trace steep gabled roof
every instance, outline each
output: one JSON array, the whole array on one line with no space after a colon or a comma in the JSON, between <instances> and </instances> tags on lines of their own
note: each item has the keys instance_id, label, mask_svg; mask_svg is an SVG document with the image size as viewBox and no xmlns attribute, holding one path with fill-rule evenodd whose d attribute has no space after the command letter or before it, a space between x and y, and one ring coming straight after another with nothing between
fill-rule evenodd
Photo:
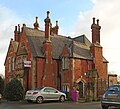
<instances>
[{"instance_id":1,"label":"steep gabled roof","mask_svg":"<svg viewBox=\"0 0 120 109\"><path fill-rule=\"evenodd\" d=\"M84 44L88 47L90 47L91 43L87 38L85 35L83 35L73 38L74 41L79 42Z\"/></svg>"},{"instance_id":2,"label":"steep gabled roof","mask_svg":"<svg viewBox=\"0 0 120 109\"><path fill-rule=\"evenodd\" d=\"M4 64L5 65L9 52L11 52L10 50L12 46L13 47L12 51L13 49L12 53L13 52L16 53L18 48L18 44L20 44L18 42L13 40L12 38L10 41L10 42L7 53Z\"/></svg>"},{"instance_id":3,"label":"steep gabled roof","mask_svg":"<svg viewBox=\"0 0 120 109\"><path fill-rule=\"evenodd\" d=\"M63 48L66 45L67 46L69 54L69 57L78 58L87 59L92 60L91 51L90 53L90 48L91 42L89 41L85 35L82 35L74 38L70 38L65 36L60 35L56 36L52 36L51 34L51 38L52 48L52 54L53 58L57 59L61 56ZM34 57L44 57L44 54L43 43L45 39L45 35L44 31L34 29L26 27L25 29L26 33L27 39L29 43L30 48ZM103 57L103 61L106 62L108 61Z\"/></svg>"},{"instance_id":4,"label":"steep gabled roof","mask_svg":"<svg viewBox=\"0 0 120 109\"><path fill-rule=\"evenodd\" d=\"M69 56L71 57L72 56L72 52L70 51L72 51L70 47L72 42L72 40L64 36L59 36L61 35L57 36L51 36L52 46L53 50L52 48L52 52L53 58L59 59L59 56L61 56L64 46L66 45L67 49L68 47Z\"/></svg>"},{"instance_id":5,"label":"steep gabled roof","mask_svg":"<svg viewBox=\"0 0 120 109\"><path fill-rule=\"evenodd\" d=\"M75 41L74 40L73 47L73 57L79 58L88 59L92 60L92 56L91 55L89 46L86 45L86 44Z\"/></svg>"},{"instance_id":6,"label":"steep gabled roof","mask_svg":"<svg viewBox=\"0 0 120 109\"><path fill-rule=\"evenodd\" d=\"M12 41L12 45L14 49L14 52L17 52L18 46L19 43L16 41Z\"/></svg>"},{"instance_id":7,"label":"steep gabled roof","mask_svg":"<svg viewBox=\"0 0 120 109\"><path fill-rule=\"evenodd\" d=\"M27 36L27 37L29 44L31 50L34 57L44 57L43 45L44 37L42 36L33 36L35 37L31 36Z\"/></svg>"},{"instance_id":8,"label":"steep gabled roof","mask_svg":"<svg viewBox=\"0 0 120 109\"><path fill-rule=\"evenodd\" d=\"M52 54L53 58L58 59L62 52L64 45L67 44L68 48L69 46L72 42L72 40L63 36L58 36L54 37L56 36L51 36L52 48ZM30 46L30 48L32 52L34 57L44 57L44 54L43 43L45 39L45 37L41 35L42 36L27 36L28 41Z\"/></svg>"},{"instance_id":9,"label":"steep gabled roof","mask_svg":"<svg viewBox=\"0 0 120 109\"><path fill-rule=\"evenodd\" d=\"M44 31L31 28L27 27L26 26L25 31L27 36L45 36L45 35Z\"/></svg>"}]
</instances>

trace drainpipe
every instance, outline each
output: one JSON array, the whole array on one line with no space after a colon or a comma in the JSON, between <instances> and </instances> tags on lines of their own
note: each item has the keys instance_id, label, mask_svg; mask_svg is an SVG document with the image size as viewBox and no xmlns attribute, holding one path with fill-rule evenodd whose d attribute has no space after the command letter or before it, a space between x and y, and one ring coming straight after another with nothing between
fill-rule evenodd
<instances>
[{"instance_id":1,"label":"drainpipe","mask_svg":"<svg viewBox=\"0 0 120 109\"><path fill-rule=\"evenodd\" d=\"M37 68L38 62L37 57L35 58L36 62L36 80L35 84L36 86L35 87L37 88L37 78L38 66Z\"/></svg>"},{"instance_id":2,"label":"drainpipe","mask_svg":"<svg viewBox=\"0 0 120 109\"><path fill-rule=\"evenodd\" d=\"M45 57L43 64L43 70L41 80L41 86L43 86L43 81L45 74L45 69L46 59Z\"/></svg>"},{"instance_id":3,"label":"drainpipe","mask_svg":"<svg viewBox=\"0 0 120 109\"><path fill-rule=\"evenodd\" d=\"M109 74L108 77L108 88L110 83L109 82Z\"/></svg>"},{"instance_id":4,"label":"drainpipe","mask_svg":"<svg viewBox=\"0 0 120 109\"><path fill-rule=\"evenodd\" d=\"M57 60L57 69L58 67L57 72L57 90L59 88L60 91L61 89L61 79L60 66L60 60Z\"/></svg>"}]
</instances>

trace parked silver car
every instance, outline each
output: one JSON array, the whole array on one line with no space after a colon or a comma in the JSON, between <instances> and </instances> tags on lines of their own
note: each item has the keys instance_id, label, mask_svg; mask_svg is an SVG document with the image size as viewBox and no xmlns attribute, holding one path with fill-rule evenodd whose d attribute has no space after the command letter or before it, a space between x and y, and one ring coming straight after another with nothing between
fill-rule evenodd
<instances>
[{"instance_id":1,"label":"parked silver car","mask_svg":"<svg viewBox=\"0 0 120 109\"><path fill-rule=\"evenodd\" d=\"M66 98L66 94L61 92L54 88L50 87L42 87L42 88L31 90L29 90L26 92L25 99L26 100L29 102L30 102L34 101L38 103L42 103L43 101L54 100L59 100L60 102L64 102Z\"/></svg>"}]
</instances>

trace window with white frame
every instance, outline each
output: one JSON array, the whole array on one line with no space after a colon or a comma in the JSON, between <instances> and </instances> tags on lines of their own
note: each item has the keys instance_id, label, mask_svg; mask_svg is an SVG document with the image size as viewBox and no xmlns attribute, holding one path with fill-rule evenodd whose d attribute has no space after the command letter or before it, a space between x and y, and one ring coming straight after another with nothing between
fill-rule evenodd
<instances>
[{"instance_id":1,"label":"window with white frame","mask_svg":"<svg viewBox=\"0 0 120 109\"><path fill-rule=\"evenodd\" d=\"M27 61L27 56L26 55L22 55L22 56L17 57L16 66L17 69L23 69L23 65L24 61Z\"/></svg>"},{"instance_id":2,"label":"window with white frame","mask_svg":"<svg viewBox=\"0 0 120 109\"><path fill-rule=\"evenodd\" d=\"M69 92L70 91L69 84L63 84L62 87L62 91Z\"/></svg>"},{"instance_id":3,"label":"window with white frame","mask_svg":"<svg viewBox=\"0 0 120 109\"><path fill-rule=\"evenodd\" d=\"M62 69L68 69L69 67L69 58L67 57L63 57L62 60Z\"/></svg>"}]
</instances>

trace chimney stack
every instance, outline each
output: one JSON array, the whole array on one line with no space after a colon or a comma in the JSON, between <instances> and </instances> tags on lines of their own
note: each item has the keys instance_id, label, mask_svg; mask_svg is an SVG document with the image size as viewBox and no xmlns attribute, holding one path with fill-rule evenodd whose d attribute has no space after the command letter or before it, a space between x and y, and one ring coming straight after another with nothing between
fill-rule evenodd
<instances>
[{"instance_id":1,"label":"chimney stack","mask_svg":"<svg viewBox=\"0 0 120 109\"><path fill-rule=\"evenodd\" d=\"M19 42L20 34L20 24L18 24L18 28L16 25L15 27L14 36L14 40L18 42Z\"/></svg>"},{"instance_id":2,"label":"chimney stack","mask_svg":"<svg viewBox=\"0 0 120 109\"><path fill-rule=\"evenodd\" d=\"M47 11L47 17L48 18L44 19L45 25L45 39L48 41L50 41L50 32L51 22L50 17L50 13L51 12Z\"/></svg>"},{"instance_id":3,"label":"chimney stack","mask_svg":"<svg viewBox=\"0 0 120 109\"><path fill-rule=\"evenodd\" d=\"M93 24L91 25L92 33L92 43L99 43L100 45L100 32L101 26L99 26L99 19L97 19L97 25L95 22L95 18L93 18Z\"/></svg>"}]
</instances>

